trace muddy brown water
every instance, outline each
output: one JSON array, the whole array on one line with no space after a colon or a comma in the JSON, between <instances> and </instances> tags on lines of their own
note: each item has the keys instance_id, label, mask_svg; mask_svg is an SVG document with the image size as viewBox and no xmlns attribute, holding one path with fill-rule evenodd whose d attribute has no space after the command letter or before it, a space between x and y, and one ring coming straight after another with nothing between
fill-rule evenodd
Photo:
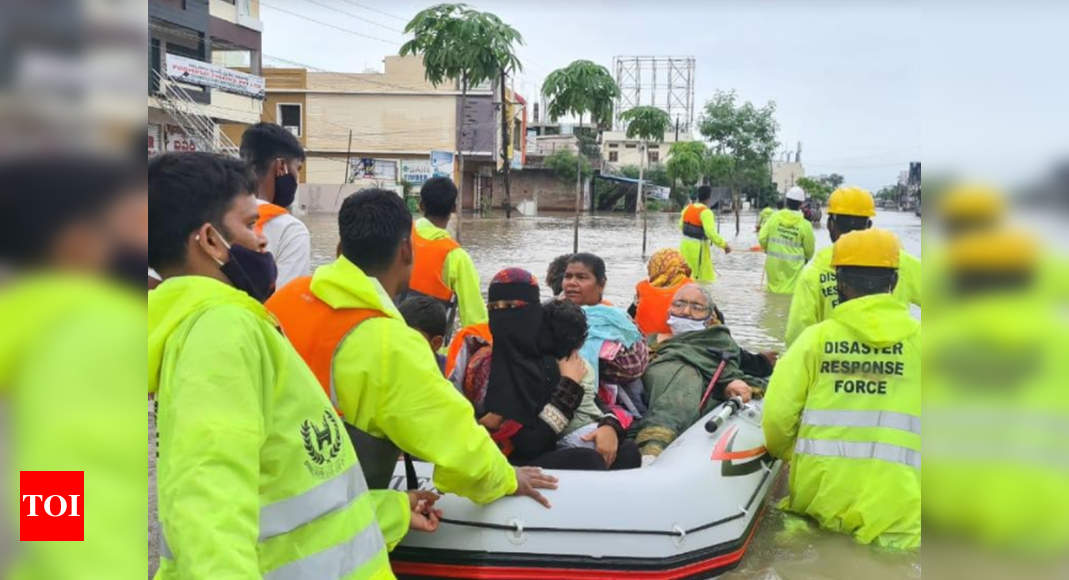
<instances>
[{"instance_id":1,"label":"muddy brown water","mask_svg":"<svg viewBox=\"0 0 1069 580\"><path fill-rule=\"evenodd\" d=\"M921 577L920 556L881 552L873 548L857 545L849 538L808 528L803 520L783 513L771 506L765 516L740 567L723 578L789 579L815 579L864 578L871 580ZM737 341L751 350L782 349L790 298L766 294L763 285L763 254L749 250L756 244L755 214L747 212L741 216L740 232L736 236L734 216L721 216L721 234L734 250L730 255L714 249L714 262L718 277L711 290ZM569 214L549 214L536 217L465 216L462 227L462 243L471 255L480 274L484 294L492 276L503 268L517 266L530 270L542 279L548 264L556 255L571 252L573 219ZM635 284L646 276L642 250L642 224L641 217L611 214L581 217L579 250L596 253L606 261L607 272L606 299L624 308L633 300ZM336 215L315 214L301 217L311 230L314 266L334 260L338 239ZM896 232L907 252L921 256L921 221L911 213L881 211L874 219L874 225ZM680 235L677 228L678 214L649 214L647 255L662 247L678 247ZM817 250L831 244L826 228L815 229ZM773 497L777 500L787 492L784 478Z\"/></svg>"}]
</instances>

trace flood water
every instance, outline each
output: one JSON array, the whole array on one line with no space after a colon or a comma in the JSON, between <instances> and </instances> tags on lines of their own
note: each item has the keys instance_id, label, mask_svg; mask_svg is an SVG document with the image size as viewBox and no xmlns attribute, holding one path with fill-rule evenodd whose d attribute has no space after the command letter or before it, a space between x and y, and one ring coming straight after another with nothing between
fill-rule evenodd
<instances>
[{"instance_id":1,"label":"flood water","mask_svg":"<svg viewBox=\"0 0 1069 580\"><path fill-rule=\"evenodd\" d=\"M769 508L740 567L723 578L773 579L918 578L922 575L919 555L890 554L856 544L848 537L807 529L803 520ZM763 286L763 254L750 249L756 242L755 213L743 212L738 236L733 215L721 217L720 233L734 250L729 256L714 248L714 262L718 277L711 290L737 342L751 350L782 350L790 297L767 295ZM462 226L462 241L480 273L484 295L492 275L504 268L514 266L526 268L542 279L549 262L558 255L572 251L573 216L566 214L553 214L536 217L465 217ZM597 254L606 261L608 279L605 298L617 305L626 308L633 300L635 284L646 276L642 247L642 218L637 216L609 214L581 217L579 249ZM314 266L333 261L338 241L336 215L309 215L302 218L311 230ZM921 222L912 213L880 211L874 219L874 225L896 232L906 250L916 256L921 256ZM649 214L647 256L658 249L678 246L680 234L677 228L678 214ZM817 250L831 244L826 228L821 227L815 231ZM784 478L772 501L786 495Z\"/></svg>"}]
</instances>

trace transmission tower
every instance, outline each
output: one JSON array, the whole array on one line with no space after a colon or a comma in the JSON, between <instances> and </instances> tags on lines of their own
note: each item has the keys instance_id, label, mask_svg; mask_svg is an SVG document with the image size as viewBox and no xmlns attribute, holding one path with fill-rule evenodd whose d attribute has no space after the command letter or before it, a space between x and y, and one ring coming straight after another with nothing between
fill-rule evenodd
<instances>
[{"instance_id":1,"label":"transmission tower","mask_svg":"<svg viewBox=\"0 0 1069 580\"><path fill-rule=\"evenodd\" d=\"M615 56L613 61L616 82L621 92L615 103L614 120L614 130L623 130L627 128L620 118L622 112L638 106L653 106L664 110L672 120L673 126L678 120L680 133L690 134L694 126L694 78L695 58L691 56Z\"/></svg>"}]
</instances>

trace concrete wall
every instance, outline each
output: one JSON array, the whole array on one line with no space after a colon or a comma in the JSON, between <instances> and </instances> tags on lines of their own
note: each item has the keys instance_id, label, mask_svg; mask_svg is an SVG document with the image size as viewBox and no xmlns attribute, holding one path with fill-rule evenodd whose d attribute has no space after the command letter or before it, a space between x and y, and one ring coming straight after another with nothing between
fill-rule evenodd
<instances>
[{"instance_id":1,"label":"concrete wall","mask_svg":"<svg viewBox=\"0 0 1069 580\"><path fill-rule=\"evenodd\" d=\"M305 213L337 213L340 209L341 205L348 196L362 189L374 187L393 190L401 196L402 192L400 185L362 180L356 182L342 185L334 184L319 184L313 183L301 184L298 194L298 204Z\"/></svg>"},{"instance_id":2,"label":"concrete wall","mask_svg":"<svg viewBox=\"0 0 1069 580\"><path fill-rule=\"evenodd\" d=\"M805 176L805 171L802 163L773 161L772 170L772 179L776 186L778 192L784 193L791 187L795 185L798 178Z\"/></svg>"},{"instance_id":3,"label":"concrete wall","mask_svg":"<svg viewBox=\"0 0 1069 580\"><path fill-rule=\"evenodd\" d=\"M563 182L552 171L541 169L525 169L512 172L510 180L511 199L514 206L522 200L533 200L537 198L538 211L574 211L575 203L575 182ZM493 179L493 207L498 208L503 207L504 199L504 184L502 175L496 175Z\"/></svg>"},{"instance_id":4,"label":"concrete wall","mask_svg":"<svg viewBox=\"0 0 1069 580\"><path fill-rule=\"evenodd\" d=\"M452 150L455 139L455 97L447 95L322 94L310 93L306 96L305 119L306 148L313 151L346 153L349 129L353 130L352 150L398 153L405 152L429 153L432 149Z\"/></svg>"}]
</instances>

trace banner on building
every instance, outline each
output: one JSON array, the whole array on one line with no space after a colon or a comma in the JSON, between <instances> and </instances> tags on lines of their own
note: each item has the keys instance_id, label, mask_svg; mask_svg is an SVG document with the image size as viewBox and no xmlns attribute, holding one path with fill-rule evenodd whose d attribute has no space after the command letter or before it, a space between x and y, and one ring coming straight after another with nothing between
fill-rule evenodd
<instances>
[{"instance_id":1,"label":"banner on building","mask_svg":"<svg viewBox=\"0 0 1069 580\"><path fill-rule=\"evenodd\" d=\"M167 124L165 130L165 151L171 152L209 151L210 147L206 144L201 143L192 136L187 135L182 128L177 125Z\"/></svg>"},{"instance_id":2,"label":"banner on building","mask_svg":"<svg viewBox=\"0 0 1069 580\"><path fill-rule=\"evenodd\" d=\"M434 177L444 176L452 179L454 176L454 153L447 151L431 151L430 158L432 173Z\"/></svg>"},{"instance_id":3,"label":"banner on building","mask_svg":"<svg viewBox=\"0 0 1069 580\"><path fill-rule=\"evenodd\" d=\"M397 162L393 160L370 158L356 158L350 160L350 164L348 173L349 177L348 182L353 182L360 179L366 180L385 181L391 183L396 183L398 175L397 170Z\"/></svg>"},{"instance_id":4,"label":"banner on building","mask_svg":"<svg viewBox=\"0 0 1069 580\"><path fill-rule=\"evenodd\" d=\"M670 195L670 188L662 186L650 185L647 183L643 183L643 191L648 199L668 200Z\"/></svg>"},{"instance_id":5,"label":"banner on building","mask_svg":"<svg viewBox=\"0 0 1069 580\"><path fill-rule=\"evenodd\" d=\"M430 159L422 159L420 160L401 160L401 178L408 183L415 185L421 185L433 176L433 169Z\"/></svg>"},{"instance_id":6,"label":"banner on building","mask_svg":"<svg viewBox=\"0 0 1069 580\"><path fill-rule=\"evenodd\" d=\"M147 125L147 153L149 157L160 153L161 149L160 139L161 137L161 129L160 125L151 123Z\"/></svg>"},{"instance_id":7,"label":"banner on building","mask_svg":"<svg viewBox=\"0 0 1069 580\"><path fill-rule=\"evenodd\" d=\"M165 61L166 75L171 79L185 83L201 86L214 88L228 92L249 96L260 99L264 99L265 85L265 79L259 76L168 53Z\"/></svg>"}]
</instances>

